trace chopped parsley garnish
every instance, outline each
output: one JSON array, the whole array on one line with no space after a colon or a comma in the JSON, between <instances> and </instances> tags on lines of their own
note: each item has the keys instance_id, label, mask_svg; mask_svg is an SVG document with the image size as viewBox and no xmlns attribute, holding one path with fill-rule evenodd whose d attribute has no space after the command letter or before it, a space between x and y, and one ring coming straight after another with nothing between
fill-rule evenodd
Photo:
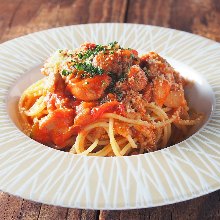
<instances>
[{"instance_id":1,"label":"chopped parsley garnish","mask_svg":"<svg viewBox=\"0 0 220 220\"><path fill-rule=\"evenodd\" d=\"M91 77L89 78L91 78L97 75L102 75L104 72L104 70L99 67L96 67L94 66L90 63L78 63L72 66L74 67L74 68L80 71L85 71L86 73L81 74L81 78ZM62 75L66 76L72 73L71 71L65 69L63 70L62 71Z\"/></svg>"},{"instance_id":2,"label":"chopped parsley garnish","mask_svg":"<svg viewBox=\"0 0 220 220\"><path fill-rule=\"evenodd\" d=\"M117 43L119 42L115 41L110 43L107 45L111 47L112 50L114 48L116 44L119 44Z\"/></svg>"},{"instance_id":3,"label":"chopped parsley garnish","mask_svg":"<svg viewBox=\"0 0 220 220\"><path fill-rule=\"evenodd\" d=\"M66 76L72 73L70 72L72 71L67 70L63 69L65 70L62 70L62 75Z\"/></svg>"},{"instance_id":4,"label":"chopped parsley garnish","mask_svg":"<svg viewBox=\"0 0 220 220\"><path fill-rule=\"evenodd\" d=\"M88 77L87 76L91 78L97 75L102 75L104 72L104 70L99 67L96 67L94 66L90 63L78 63L75 65L74 66L77 70L81 70L86 72L86 73L81 75L81 79L82 78Z\"/></svg>"},{"instance_id":5,"label":"chopped parsley garnish","mask_svg":"<svg viewBox=\"0 0 220 220\"><path fill-rule=\"evenodd\" d=\"M87 50L86 53L79 57L80 59L86 59L93 55L93 50ZM82 58L80 58L80 57L81 57Z\"/></svg>"},{"instance_id":6,"label":"chopped parsley garnish","mask_svg":"<svg viewBox=\"0 0 220 220\"><path fill-rule=\"evenodd\" d=\"M96 45L95 50L94 48L94 53L96 53L96 54L101 51L105 51L105 47L101 45Z\"/></svg>"},{"instance_id":7,"label":"chopped parsley garnish","mask_svg":"<svg viewBox=\"0 0 220 220\"><path fill-rule=\"evenodd\" d=\"M85 52L84 54L80 53L78 55L79 58L82 59L86 59L91 57L92 56L97 55L100 51L104 51L105 53L105 47L101 45L95 45L97 46L93 49L90 49Z\"/></svg>"},{"instance_id":8,"label":"chopped parsley garnish","mask_svg":"<svg viewBox=\"0 0 220 220\"><path fill-rule=\"evenodd\" d=\"M108 54L106 53L107 49L108 51L114 49L115 47L115 45L119 44L117 43L119 42L115 41L110 43L107 45L111 48L109 50L108 46L106 49L106 46L100 45L96 45L94 49L89 49L87 50L83 53L79 53L78 55L79 59L87 59L98 54L99 52L103 51L104 54ZM110 54L113 54L114 52L115 51L110 51Z\"/></svg>"},{"instance_id":9,"label":"chopped parsley garnish","mask_svg":"<svg viewBox=\"0 0 220 220\"><path fill-rule=\"evenodd\" d=\"M111 93L116 94L118 102L119 101L121 101L123 97L123 93L120 89L116 87L116 83L118 82L122 82L126 79L127 75L125 73L118 76L117 74L110 72L108 74L111 78L112 79L107 89L106 88L106 93Z\"/></svg>"},{"instance_id":10,"label":"chopped parsley garnish","mask_svg":"<svg viewBox=\"0 0 220 220\"><path fill-rule=\"evenodd\" d=\"M79 53L78 56L81 60L83 56L82 53Z\"/></svg>"}]
</instances>

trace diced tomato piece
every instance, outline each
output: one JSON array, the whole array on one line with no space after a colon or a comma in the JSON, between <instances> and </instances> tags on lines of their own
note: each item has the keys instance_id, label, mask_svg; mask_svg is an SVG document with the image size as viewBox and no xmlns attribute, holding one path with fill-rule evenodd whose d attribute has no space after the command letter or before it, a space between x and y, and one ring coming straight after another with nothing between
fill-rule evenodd
<instances>
[{"instance_id":1,"label":"diced tomato piece","mask_svg":"<svg viewBox=\"0 0 220 220\"><path fill-rule=\"evenodd\" d=\"M114 112L117 108L119 104L119 102L115 101L111 101L113 102L108 102L103 104L98 107L93 108L91 112L91 113L93 116L94 120L95 120L99 118L105 113Z\"/></svg>"},{"instance_id":2,"label":"diced tomato piece","mask_svg":"<svg viewBox=\"0 0 220 220\"><path fill-rule=\"evenodd\" d=\"M78 113L76 117L75 116L74 124L77 125L81 126L85 126L89 124L102 117L103 114L108 112L108 113L117 111L118 110L119 102L115 101L111 101L113 102L108 102L101 105L97 107L84 107L82 106L79 108L80 110L77 109L77 113Z\"/></svg>"},{"instance_id":3,"label":"diced tomato piece","mask_svg":"<svg viewBox=\"0 0 220 220\"><path fill-rule=\"evenodd\" d=\"M136 50L132 49L131 50L132 54L135 54L133 55L138 56L138 52Z\"/></svg>"}]
</instances>

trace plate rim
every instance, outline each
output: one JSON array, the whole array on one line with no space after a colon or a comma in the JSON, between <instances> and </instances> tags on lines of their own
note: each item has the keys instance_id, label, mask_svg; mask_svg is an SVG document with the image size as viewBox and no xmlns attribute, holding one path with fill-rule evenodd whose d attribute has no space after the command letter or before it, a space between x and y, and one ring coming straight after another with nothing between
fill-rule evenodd
<instances>
[{"instance_id":1,"label":"plate rim","mask_svg":"<svg viewBox=\"0 0 220 220\"><path fill-rule=\"evenodd\" d=\"M194 37L198 37L202 39L203 40L208 41L215 44L220 45L219 43L204 37L190 33L187 32L169 28L150 25L139 24L125 23L91 23L89 24L70 25L68 26L58 27L40 31L28 34L29 35L22 36L0 44L0 50L7 45L12 43L12 45L15 41L24 40L24 41L30 37L34 37L32 36L38 34L40 35L45 33L49 31L53 31L62 30L78 26L85 26L98 25L96 26L103 25L103 26L110 25L116 25L133 26L137 26L148 27L149 29L154 28L177 32L180 32L184 34L190 35ZM220 183L219 186L217 186L211 189L208 189L204 194L204 191L199 191L201 192L195 195L197 196L188 197L188 199L181 200L171 201L170 203L166 203L162 202L162 204L156 203L156 202L153 204L147 207L152 207L159 206L167 204L172 204L178 202L184 201L201 196L202 195L212 192L220 188ZM135 207L130 207L129 205L124 207L118 207L120 208L115 207L111 208L111 205L107 205L109 210L123 209L138 208L146 208L146 206L146 205ZM89 206L84 206L84 207L81 205L76 208L86 208L97 209L91 205ZM154 155L160 153L161 151L157 151L158 152L149 153L149 155L154 154ZM111 158L104 158L104 160L116 160L116 157L115 159ZM138 156L126 157L129 158L139 158L140 156L139 154ZM22 197L26 199L30 199L29 195L25 197L22 195ZM3 191L10 193L10 190L4 189ZM103 208L98 206L98 210L99 209L105 209L103 205ZM163 149L162 151L166 151L167 151L167 149ZM40 202L42 202L37 200L33 199L35 201ZM18 192L17 196L21 196ZM63 205L61 204L55 204L61 206ZM25 137L26 138L23 137L24 140L28 139ZM47 204L53 204L49 202L48 202ZM52 151L56 151L53 148ZM70 207L65 205L64 205L66 207ZM1 78L0 76L0 80L1 82ZM61 152L65 154L67 153ZM12 193L16 195L14 192ZM1 92L0 95L2 95ZM215 111L214 109L213 112ZM117 160L119 159L118 157ZM124 159L127 160L129 159Z\"/></svg>"}]
</instances>

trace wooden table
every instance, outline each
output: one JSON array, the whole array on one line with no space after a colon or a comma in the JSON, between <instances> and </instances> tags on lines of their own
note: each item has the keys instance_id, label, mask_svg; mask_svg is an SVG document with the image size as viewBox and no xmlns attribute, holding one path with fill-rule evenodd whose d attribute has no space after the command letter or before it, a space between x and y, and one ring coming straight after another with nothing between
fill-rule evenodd
<instances>
[{"instance_id":1,"label":"wooden table","mask_svg":"<svg viewBox=\"0 0 220 220\"><path fill-rule=\"evenodd\" d=\"M201 35L220 42L220 0L118 0L48 0L0 0L0 43L25 34L54 27L76 24L100 22L118 22L148 24L173 28ZM220 219L220 190L193 200L165 206L154 208L135 210L111 211L87 210L71 209L47 205L25 200L2 192L0 192L0 220L23 219L42 219L50 220L61 219L160 219Z\"/></svg>"}]
</instances>

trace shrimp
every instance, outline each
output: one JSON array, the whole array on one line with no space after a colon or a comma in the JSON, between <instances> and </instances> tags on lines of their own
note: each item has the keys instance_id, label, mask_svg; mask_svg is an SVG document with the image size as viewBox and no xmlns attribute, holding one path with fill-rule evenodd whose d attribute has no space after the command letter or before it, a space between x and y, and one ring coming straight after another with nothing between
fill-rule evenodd
<instances>
[{"instance_id":1,"label":"shrimp","mask_svg":"<svg viewBox=\"0 0 220 220\"><path fill-rule=\"evenodd\" d=\"M71 109L56 109L56 110L52 112L40 120L39 123L34 124L33 129L32 127L31 137L35 140L40 142L40 143L53 145L55 144L57 149L63 149L67 146L71 146L73 144L72 133L69 129L74 123L75 110Z\"/></svg>"},{"instance_id":2,"label":"shrimp","mask_svg":"<svg viewBox=\"0 0 220 220\"><path fill-rule=\"evenodd\" d=\"M175 84L174 84L171 89L171 90L164 103L165 106L173 108L177 108L178 107L187 105L187 103L184 96L184 91L182 86Z\"/></svg>"},{"instance_id":3,"label":"shrimp","mask_svg":"<svg viewBox=\"0 0 220 220\"><path fill-rule=\"evenodd\" d=\"M94 102L82 102L78 107L77 105L76 112L77 114L74 120L74 124L77 125L78 125L82 126L87 124L93 121L93 116L91 114L91 109L96 106L96 103Z\"/></svg>"},{"instance_id":4,"label":"shrimp","mask_svg":"<svg viewBox=\"0 0 220 220\"><path fill-rule=\"evenodd\" d=\"M76 98L83 101L93 101L97 100L103 96L104 94L105 89L108 87L111 81L111 76L110 78L107 74L103 74L103 75L92 77L94 78L79 79L81 80L73 78L72 80L68 80L66 89Z\"/></svg>"},{"instance_id":5,"label":"shrimp","mask_svg":"<svg viewBox=\"0 0 220 220\"><path fill-rule=\"evenodd\" d=\"M165 79L161 77L159 78L160 77L156 78L155 78L153 82L153 88L154 86L153 91L154 101L160 106L162 106L166 100L168 95L169 95L171 86L168 80Z\"/></svg>"}]
</instances>

